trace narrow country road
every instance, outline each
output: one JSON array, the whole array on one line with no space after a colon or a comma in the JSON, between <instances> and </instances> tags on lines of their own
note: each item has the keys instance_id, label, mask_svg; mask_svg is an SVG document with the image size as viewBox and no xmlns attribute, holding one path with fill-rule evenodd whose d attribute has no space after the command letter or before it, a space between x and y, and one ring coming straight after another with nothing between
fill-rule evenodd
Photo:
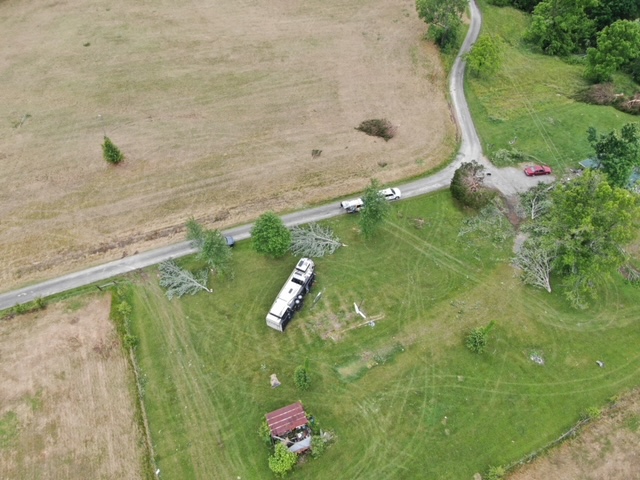
<instances>
[{"instance_id":1,"label":"narrow country road","mask_svg":"<svg viewBox=\"0 0 640 480\"><path fill-rule=\"evenodd\" d=\"M491 174L486 181L487 185L497 189L507 196L534 185L537 181L524 176L521 170L513 168L497 169L483 156L482 149L464 94L464 79L465 65L461 56L469 50L478 37L481 25L481 14L474 0L470 0L471 16L470 28L451 72L449 85L452 101L452 107L461 133L461 145L455 161L436 174L400 186L404 199L447 188L455 170L461 162L475 160L485 165ZM134 255L17 290L0 294L0 310L66 291L110 278L156 264L169 259L181 257L196 252L187 241ZM338 202L286 215L282 217L286 225L291 226L330 218L344 213L340 208ZM224 231L224 235L231 235L239 241L250 237L251 223Z\"/></svg>"}]
</instances>

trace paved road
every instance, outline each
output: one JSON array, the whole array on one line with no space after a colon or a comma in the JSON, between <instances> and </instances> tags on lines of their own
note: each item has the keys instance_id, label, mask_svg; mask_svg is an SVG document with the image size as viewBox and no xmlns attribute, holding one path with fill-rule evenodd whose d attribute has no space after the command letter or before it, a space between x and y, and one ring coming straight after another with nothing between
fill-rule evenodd
<instances>
[{"instance_id":1,"label":"paved road","mask_svg":"<svg viewBox=\"0 0 640 480\"><path fill-rule=\"evenodd\" d=\"M521 171L514 172L507 169L496 170L482 154L482 149L464 95L463 85L465 65L460 56L467 52L478 37L481 24L481 16L475 1L471 0L471 25L459 55L454 64L450 78L450 88L454 112L461 132L461 146L455 161L436 174L400 186L405 199L448 187L455 170L462 161L477 160L490 168L491 176L487 178L488 184L507 194L513 193L515 180L520 183L527 181ZM104 280L162 262L168 259L181 257L196 252L187 241L125 258L0 295L0 310L31 301L39 297L45 297ZM327 219L343 213L337 202L283 216L284 223L289 226ZM224 235L231 235L239 241L250 237L251 223L224 231ZM530 186L536 183L529 181Z\"/></svg>"}]
</instances>

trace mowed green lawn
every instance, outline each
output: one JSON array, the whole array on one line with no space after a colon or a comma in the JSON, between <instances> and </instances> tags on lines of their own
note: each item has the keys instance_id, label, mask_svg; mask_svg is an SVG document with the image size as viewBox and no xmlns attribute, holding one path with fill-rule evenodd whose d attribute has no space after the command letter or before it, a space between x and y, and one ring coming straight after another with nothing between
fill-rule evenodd
<instances>
[{"instance_id":1,"label":"mowed green lawn","mask_svg":"<svg viewBox=\"0 0 640 480\"><path fill-rule=\"evenodd\" d=\"M529 17L516 9L492 7L481 0L483 19L483 34L497 35L504 40L504 55L502 67L496 75L481 79L467 78L466 93L471 111L486 154L490 159L497 150L513 148L531 155L540 162L561 169L578 167L578 162L594 155L587 139L587 129L592 126L602 133L621 128L625 123L638 122L638 117L626 114L611 107L590 105L580 102L576 99L579 93L589 85L583 77L584 65L567 63L558 58L532 53L527 45L523 44L522 37L528 26ZM618 82L624 84L630 81L619 77Z\"/></svg>"},{"instance_id":2,"label":"mowed green lawn","mask_svg":"<svg viewBox=\"0 0 640 480\"><path fill-rule=\"evenodd\" d=\"M453 204L447 191L394 205L393 215L375 241L365 243L357 233L357 216L343 216L330 223L347 247L317 262L318 280L305 306L283 334L266 327L264 316L297 260L290 256L273 261L255 255L243 241L235 249L235 276L231 279L213 281L214 292L167 302L153 271L132 286L133 327L140 340L136 353L143 376L145 400L156 457L163 478L251 479L272 478L267 463L269 452L256 433L264 414L300 399L326 429L334 431L337 439L321 458L299 465L291 478L328 479L356 478L395 479L401 478L466 479L492 465L509 463L551 441L571 426L588 407L603 405L611 396L640 383L637 320L640 316L640 292L616 278L602 292L602 303L584 312L572 310L561 296L523 287L509 265L511 241L498 249L483 239L459 241L458 234L463 215ZM474 355L462 345L465 331L495 321L487 353ZM313 385L307 393L296 390L292 380L293 369L308 360ZM360 304L375 326L364 325L354 311L353 302ZM276 372L283 386L272 390L268 376ZM529 360L532 352L544 357L544 367ZM323 295L313 307L312 300L320 291ZM606 362L604 370L596 365L596 359Z\"/></svg>"}]
</instances>

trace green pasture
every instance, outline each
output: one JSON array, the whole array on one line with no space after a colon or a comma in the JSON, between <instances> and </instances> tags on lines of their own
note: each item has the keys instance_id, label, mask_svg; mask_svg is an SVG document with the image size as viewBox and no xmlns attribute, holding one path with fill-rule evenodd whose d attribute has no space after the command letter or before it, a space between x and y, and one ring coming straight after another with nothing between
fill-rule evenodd
<instances>
[{"instance_id":1,"label":"green pasture","mask_svg":"<svg viewBox=\"0 0 640 480\"><path fill-rule=\"evenodd\" d=\"M483 79L467 78L466 91L468 102L486 155L491 158L497 150L514 148L532 156L540 162L559 168L576 168L578 162L593 154L587 140L587 129L592 126L604 133L630 122L638 122L638 117L626 114L608 106L595 106L579 102L576 97L588 84L582 76L584 68L581 58L574 58L570 63L557 58L534 53L522 42L522 36L528 25L528 17L517 9L492 7L481 0L483 19L483 33L499 35L505 43L503 65L498 74ZM621 78L621 91L625 89Z\"/></svg>"},{"instance_id":2,"label":"green pasture","mask_svg":"<svg viewBox=\"0 0 640 480\"><path fill-rule=\"evenodd\" d=\"M608 398L640 382L637 320L640 315L639 292L615 277L601 293L601 302L587 311L571 310L559 292L551 294L522 286L509 265L511 242L495 247L484 238L458 239L458 231L464 216L454 205L448 192L394 204L393 214L376 240L365 243L357 232L357 216L343 216L329 222L346 246L332 256L317 261L318 280L301 311L283 334L266 327L264 316L297 260L291 256L272 261L256 255L244 241L235 249L235 273L232 278L213 280L214 293L166 301L153 268L132 282L133 332L139 339L136 355L141 371L145 403L157 462L163 478L252 479L273 478L267 464L268 450L256 433L265 413L300 400L325 429L335 432L336 440L319 460L308 460L296 468L291 478L318 479L466 479L492 465L509 464L549 442L571 427L588 407L604 405ZM463 345L464 334L472 327L495 321L486 354L471 354ZM313 385L306 393L294 389L293 370L308 360ZM353 312L355 301L376 325L371 327ZM283 386L272 390L268 376L276 372ZM535 353L546 362L540 366L529 359ZM606 368L598 368L596 360L605 361Z\"/></svg>"}]
</instances>

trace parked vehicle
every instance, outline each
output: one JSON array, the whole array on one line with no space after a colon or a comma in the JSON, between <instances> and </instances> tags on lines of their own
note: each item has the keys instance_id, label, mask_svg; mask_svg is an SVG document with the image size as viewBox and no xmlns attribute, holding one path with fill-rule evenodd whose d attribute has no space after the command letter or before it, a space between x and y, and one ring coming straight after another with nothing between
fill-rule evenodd
<instances>
[{"instance_id":1,"label":"parked vehicle","mask_svg":"<svg viewBox=\"0 0 640 480\"><path fill-rule=\"evenodd\" d=\"M357 199L347 200L340 203L340 207L344 209L348 213L356 213L360 211L364 207L364 203L362 198L355 198ZM390 201L400 199L401 197L401 193L400 189L396 188L388 188L379 191L380 194L386 199Z\"/></svg>"},{"instance_id":2,"label":"parked vehicle","mask_svg":"<svg viewBox=\"0 0 640 480\"><path fill-rule=\"evenodd\" d=\"M401 191L397 188L386 188L388 189L381 190L379 193L383 195L386 199L390 201L400 199L401 197Z\"/></svg>"},{"instance_id":3,"label":"parked vehicle","mask_svg":"<svg viewBox=\"0 0 640 480\"><path fill-rule=\"evenodd\" d=\"M266 322L269 327L282 332L293 317L296 311L302 308L305 295L310 291L312 285L315 280L315 264L311 258L301 258L279 293L266 318Z\"/></svg>"},{"instance_id":4,"label":"parked vehicle","mask_svg":"<svg viewBox=\"0 0 640 480\"><path fill-rule=\"evenodd\" d=\"M342 208L348 213L354 213L358 212L363 208L364 204L363 200L360 198L351 200L347 200L340 203L341 208Z\"/></svg>"},{"instance_id":5,"label":"parked vehicle","mask_svg":"<svg viewBox=\"0 0 640 480\"><path fill-rule=\"evenodd\" d=\"M534 165L534 166L525 167L524 172L527 176L531 176L548 175L552 173L551 167L545 166Z\"/></svg>"}]
</instances>

